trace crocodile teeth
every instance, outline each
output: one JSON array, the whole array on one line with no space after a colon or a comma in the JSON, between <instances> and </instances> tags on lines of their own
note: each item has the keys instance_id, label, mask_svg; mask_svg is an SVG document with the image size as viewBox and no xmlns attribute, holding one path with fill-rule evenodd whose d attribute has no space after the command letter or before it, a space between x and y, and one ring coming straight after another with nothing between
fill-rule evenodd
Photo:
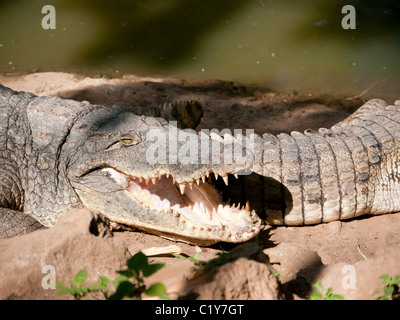
<instances>
[{"instance_id":1,"label":"crocodile teeth","mask_svg":"<svg viewBox=\"0 0 400 320\"><path fill-rule=\"evenodd\" d=\"M237 173L235 173L233 174L236 179L238 179L238 177Z\"/></svg>"},{"instance_id":2,"label":"crocodile teeth","mask_svg":"<svg viewBox=\"0 0 400 320\"><path fill-rule=\"evenodd\" d=\"M211 138L215 140L223 143L224 141L222 137L214 132L211 132L210 135Z\"/></svg>"},{"instance_id":3,"label":"crocodile teeth","mask_svg":"<svg viewBox=\"0 0 400 320\"><path fill-rule=\"evenodd\" d=\"M115 181L129 191L134 199L143 206L170 214L168 218L166 215L166 219L176 218L180 230L194 230L193 233L197 235L201 232L209 231L219 235L221 239L226 239L229 241L237 241L242 237L242 233L249 235L257 233L261 224L261 221L254 210L250 210L250 203L231 203L231 199L224 201L218 195L219 190L212 185L220 175L227 186L229 175L225 173L214 173L215 179L209 175L213 172L204 173L204 176L199 176L188 182L176 182L172 174L157 175L156 177L134 177L124 176L112 169L108 169ZM206 184L208 175L211 183L211 185ZM235 230L232 226L240 228L240 232ZM143 180L143 184L138 182ZM188 185L190 189L185 189Z\"/></svg>"}]
</instances>

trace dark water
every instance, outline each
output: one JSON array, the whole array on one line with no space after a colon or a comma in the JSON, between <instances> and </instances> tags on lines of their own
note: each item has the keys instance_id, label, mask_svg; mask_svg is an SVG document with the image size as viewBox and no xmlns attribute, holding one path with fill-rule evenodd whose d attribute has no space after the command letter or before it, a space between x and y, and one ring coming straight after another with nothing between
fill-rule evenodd
<instances>
[{"instance_id":1,"label":"dark water","mask_svg":"<svg viewBox=\"0 0 400 320\"><path fill-rule=\"evenodd\" d=\"M22 0L0 1L0 73L40 71L73 71L81 74L119 76L130 73L146 76L174 76L190 80L219 79L236 81L251 85L263 86L286 92L297 91L308 94L326 93L353 96L368 89L367 95L391 99L400 98L400 1L367 0L353 1L303 0L155 0L109 1L70 0L46 1ZM356 30L343 30L341 23L343 18L342 7L348 4L353 5L356 11ZM49 4L56 8L56 29L42 29L42 7Z\"/></svg>"}]
</instances>

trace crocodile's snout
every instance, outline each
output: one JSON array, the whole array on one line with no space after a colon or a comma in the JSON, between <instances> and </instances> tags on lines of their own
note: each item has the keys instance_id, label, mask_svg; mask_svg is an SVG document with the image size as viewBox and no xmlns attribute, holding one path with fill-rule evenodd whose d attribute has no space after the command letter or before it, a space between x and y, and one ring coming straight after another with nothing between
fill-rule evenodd
<instances>
[{"instance_id":1,"label":"crocodile's snout","mask_svg":"<svg viewBox=\"0 0 400 320\"><path fill-rule=\"evenodd\" d=\"M250 208L248 204L242 207L238 207L223 203L222 198L218 191L213 184L213 179L209 176L209 172L200 178L188 183L177 183L172 175L166 174L157 176L157 178L147 179L128 176L111 168L106 168L101 171L116 183L129 192L129 194L135 201L148 208L157 211L161 214L168 214L180 219L180 223L184 224L188 222L192 223L192 229L218 234L221 239L235 242L241 239L249 238L254 236L259 232L260 220L254 211L250 212ZM220 178L227 183L229 177L225 176Z\"/></svg>"}]
</instances>

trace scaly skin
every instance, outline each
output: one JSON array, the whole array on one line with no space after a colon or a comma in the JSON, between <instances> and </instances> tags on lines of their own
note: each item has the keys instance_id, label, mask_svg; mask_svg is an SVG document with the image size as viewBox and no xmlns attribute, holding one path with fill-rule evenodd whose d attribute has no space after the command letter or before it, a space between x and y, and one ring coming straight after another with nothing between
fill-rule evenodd
<instances>
[{"instance_id":1,"label":"scaly skin","mask_svg":"<svg viewBox=\"0 0 400 320\"><path fill-rule=\"evenodd\" d=\"M279 225L305 225L347 219L366 214L380 214L400 211L399 156L400 126L400 101L396 101L395 105L389 105L383 100L375 99L369 101L346 119L329 129L322 128L317 131L307 130L303 134L298 132L274 136L267 134L256 138L256 157L252 170L264 178L263 184L264 209L267 223Z\"/></svg>"},{"instance_id":2,"label":"scaly skin","mask_svg":"<svg viewBox=\"0 0 400 320\"><path fill-rule=\"evenodd\" d=\"M260 220L255 214L243 209L218 207L220 199L218 194L209 183L200 181L211 172L224 176L247 168L246 165L221 164L186 164L178 159L178 163L152 164L147 160L147 152L154 143L147 134L156 130L161 135L170 132L184 133L161 118L139 116L127 109L116 106L111 108L52 97L37 97L32 94L19 92L0 86L0 238L9 237L31 231L42 226L51 227L73 206L83 206L103 214L113 221L165 236L205 245L221 241L242 242L254 237L259 231ZM184 125L188 123L181 114L201 116L201 108L195 103L162 106L153 113L173 119L175 113ZM185 133L190 140L177 141L176 151L188 141L200 142L200 138L194 131ZM156 205L162 200L169 200L168 204L162 210ZM169 151L169 139L164 147ZM211 209L215 207L218 214Z\"/></svg>"}]
</instances>

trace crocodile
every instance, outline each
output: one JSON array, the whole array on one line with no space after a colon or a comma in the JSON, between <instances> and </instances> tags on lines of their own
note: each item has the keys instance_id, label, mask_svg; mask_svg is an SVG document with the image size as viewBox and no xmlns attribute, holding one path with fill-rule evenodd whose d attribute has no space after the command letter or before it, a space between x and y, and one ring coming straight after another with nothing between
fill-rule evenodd
<instances>
[{"instance_id":1,"label":"crocodile","mask_svg":"<svg viewBox=\"0 0 400 320\"><path fill-rule=\"evenodd\" d=\"M83 207L102 214L114 223L130 226L167 237L205 245L219 241L242 242L254 237L259 231L261 222L256 213L245 207L239 208L222 202L220 195L209 181L211 173L226 178L230 174L236 174L239 170L248 169L248 164L224 163L223 154L209 154L210 159L195 162L181 161L177 153L183 148L196 142L200 149L202 139L194 130L181 130L178 125L164 119L178 119L181 127L194 126L201 115L201 106L194 102L163 105L148 112L154 116L139 115L128 109L120 106L107 107L49 96L39 97L27 92L17 92L0 85L0 238L6 238L54 225L71 207ZM157 149L157 136L168 137L164 144L169 161L162 161L163 148ZM168 138L175 132L175 140ZM217 156L222 157L217 161L211 161Z\"/></svg>"},{"instance_id":2,"label":"crocodile","mask_svg":"<svg viewBox=\"0 0 400 320\"><path fill-rule=\"evenodd\" d=\"M83 206L103 214L112 221L171 238L206 245L220 241L239 242L249 240L260 232L262 220L271 225L309 225L352 218L362 215L390 213L400 211L398 162L399 154L398 141L400 137L400 100L391 105L380 99L370 100L347 118L329 129L307 130L303 133L254 135L251 147L252 159L250 163L223 163L189 164L179 163L149 164L145 156L150 146L145 134L155 128L164 132L172 130L170 124L158 116L164 115L160 108L153 113L156 117L140 116L129 110L118 106L107 107L53 97L37 97L30 93L16 92L0 86L0 151L0 178L0 236L5 237L31 231L42 226L51 227L72 206ZM185 132L193 141L201 138L196 132ZM253 173L237 177L237 173L252 171ZM177 116L173 106L167 114ZM211 139L224 143L224 137Z\"/></svg>"}]
</instances>

